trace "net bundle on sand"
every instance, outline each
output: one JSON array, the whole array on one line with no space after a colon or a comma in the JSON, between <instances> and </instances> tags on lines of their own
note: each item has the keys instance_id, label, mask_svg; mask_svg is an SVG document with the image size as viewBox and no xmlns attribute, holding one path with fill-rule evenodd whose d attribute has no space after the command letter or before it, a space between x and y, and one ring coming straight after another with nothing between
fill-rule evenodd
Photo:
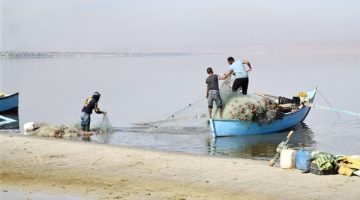
<instances>
[{"instance_id":1,"label":"net bundle on sand","mask_svg":"<svg viewBox=\"0 0 360 200\"><path fill-rule=\"evenodd\" d=\"M48 125L44 124L35 130L29 133L29 134L38 136L47 137L54 137L58 138L69 137L76 137L80 134L80 130L74 127L61 125Z\"/></svg>"},{"instance_id":2,"label":"net bundle on sand","mask_svg":"<svg viewBox=\"0 0 360 200\"><path fill-rule=\"evenodd\" d=\"M29 124L33 124L31 126L31 130L25 130L25 135L32 135L44 137L69 138L74 137L76 137L82 135L81 127L80 123L73 125L55 125L43 123L39 123L29 122ZM95 126L90 130L93 131L97 133L98 134L105 133L109 133L113 131L113 128L107 115L104 115L102 120Z\"/></svg>"},{"instance_id":3,"label":"net bundle on sand","mask_svg":"<svg viewBox=\"0 0 360 200\"><path fill-rule=\"evenodd\" d=\"M223 104L223 119L236 119L247 122L269 123L275 119L281 117L281 110L278 106L277 102L273 99L252 94L243 95L242 93L236 92L232 92L231 87L232 84L229 78L222 83L220 90L220 93ZM220 114L219 109L214 109L214 114L213 112L215 118L220 118Z\"/></svg>"}]
</instances>

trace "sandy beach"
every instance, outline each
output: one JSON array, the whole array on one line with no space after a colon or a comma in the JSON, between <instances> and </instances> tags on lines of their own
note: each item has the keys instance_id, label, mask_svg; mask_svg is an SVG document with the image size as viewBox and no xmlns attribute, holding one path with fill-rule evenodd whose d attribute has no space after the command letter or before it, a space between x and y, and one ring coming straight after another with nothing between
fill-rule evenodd
<instances>
[{"instance_id":1,"label":"sandy beach","mask_svg":"<svg viewBox=\"0 0 360 200\"><path fill-rule=\"evenodd\" d=\"M17 188L26 191L36 192L41 191L56 194L74 194L97 199L234 199L358 199L360 192L360 179L356 177L347 177L339 175L325 176L318 176L310 174L303 174L299 171L268 167L266 161L260 161L184 154L131 148L56 139L20 136L3 133L0 136L1 145L1 189Z\"/></svg>"},{"instance_id":2,"label":"sandy beach","mask_svg":"<svg viewBox=\"0 0 360 200\"><path fill-rule=\"evenodd\" d=\"M64 0L60 1L38 0L0 0L0 200L107 200L114 199L137 200L360 200L360 182L358 157L360 153L360 94L356 89L360 84L360 0L334 1L321 0L315 1L250 1L187 0L177 1L158 0L150 1L128 0ZM279 160L272 168L268 162L284 147L292 150L282 152L281 167L294 166L308 170L309 151L315 159L310 168L312 173L304 173L297 169L281 169ZM335 173L330 165L344 175L316 175L316 173Z\"/></svg>"}]
</instances>

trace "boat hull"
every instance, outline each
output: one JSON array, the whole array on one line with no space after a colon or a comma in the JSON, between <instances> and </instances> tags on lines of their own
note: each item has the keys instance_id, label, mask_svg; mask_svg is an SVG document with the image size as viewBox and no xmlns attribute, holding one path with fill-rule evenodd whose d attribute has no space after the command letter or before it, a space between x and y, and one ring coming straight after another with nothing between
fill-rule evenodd
<instances>
[{"instance_id":1,"label":"boat hull","mask_svg":"<svg viewBox=\"0 0 360 200\"><path fill-rule=\"evenodd\" d=\"M269 123L265 124L261 124L253 122L246 122L238 120L224 120L210 119L210 125L212 132L212 137L236 136L242 135L265 134L273 133L289 129L304 121L311 108L305 105L304 107L293 113L285 114L282 119L277 119ZM311 103L313 102L316 94L316 90L314 90L307 93Z\"/></svg>"},{"instance_id":2,"label":"boat hull","mask_svg":"<svg viewBox=\"0 0 360 200\"><path fill-rule=\"evenodd\" d=\"M5 97L0 98L0 112L6 112L19 109L18 108L19 98L19 93L14 93L16 94L9 95Z\"/></svg>"}]
</instances>

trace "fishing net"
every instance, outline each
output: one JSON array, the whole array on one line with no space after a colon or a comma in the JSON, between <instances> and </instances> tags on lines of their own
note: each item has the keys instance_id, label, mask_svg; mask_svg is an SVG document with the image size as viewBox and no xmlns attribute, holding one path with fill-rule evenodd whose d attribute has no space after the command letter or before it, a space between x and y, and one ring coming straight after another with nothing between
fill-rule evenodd
<instances>
[{"instance_id":1,"label":"fishing net","mask_svg":"<svg viewBox=\"0 0 360 200\"><path fill-rule=\"evenodd\" d=\"M248 122L269 123L275 119L280 118L283 116L281 109L278 105L276 99L255 95L257 94L251 94L243 95L241 92L232 92L232 81L229 76L220 86L220 93L223 104L223 119L234 119ZM205 97L202 94L201 96L185 107L177 111L165 120L140 123L135 124L146 128L149 130L156 129L157 131L162 130L166 131L166 129L177 130L190 128L195 131L194 127L198 131L208 127L207 102ZM220 109L218 109L214 103L213 113L212 115L214 119L220 119Z\"/></svg>"},{"instance_id":2,"label":"fishing net","mask_svg":"<svg viewBox=\"0 0 360 200\"><path fill-rule=\"evenodd\" d=\"M96 129L102 133L108 133L113 131L113 127L111 123L107 114L104 114L102 120L97 124Z\"/></svg>"},{"instance_id":3,"label":"fishing net","mask_svg":"<svg viewBox=\"0 0 360 200\"><path fill-rule=\"evenodd\" d=\"M110 133L114 131L114 127L112 125L108 116L108 114L104 114L102 120L96 123L96 125L91 125L91 131L94 131L98 133ZM73 127L77 129L81 130L81 123L79 122L73 125Z\"/></svg>"},{"instance_id":4,"label":"fishing net","mask_svg":"<svg viewBox=\"0 0 360 200\"><path fill-rule=\"evenodd\" d=\"M232 91L232 82L230 78L228 78L220 85L220 93L223 104L223 119L237 119L243 121L249 122L268 123L281 115L277 102L273 99L252 94L243 95L242 93ZM220 109L214 109L213 114L214 118L220 118Z\"/></svg>"},{"instance_id":5,"label":"fishing net","mask_svg":"<svg viewBox=\"0 0 360 200\"><path fill-rule=\"evenodd\" d=\"M165 120L156 120L157 118L153 120L148 120L134 124L136 127L131 127L132 131L148 132L165 133L173 133L173 134L190 132L197 133L204 131L208 131L207 114L206 115L207 109L206 98L204 93L186 105L182 108L178 109L178 110L171 113L165 114L162 118Z\"/></svg>"},{"instance_id":6,"label":"fishing net","mask_svg":"<svg viewBox=\"0 0 360 200\"><path fill-rule=\"evenodd\" d=\"M254 95L250 94L245 96L237 93L234 93L226 98L223 114L223 119L238 119L242 121L253 122L266 123L270 122L276 118L278 113L278 108L277 103L269 98L261 97ZM215 113L215 118L220 118L218 108Z\"/></svg>"},{"instance_id":7,"label":"fishing net","mask_svg":"<svg viewBox=\"0 0 360 200\"><path fill-rule=\"evenodd\" d=\"M30 131L25 134L46 137L67 138L75 137L77 137L82 134L81 133L81 128L80 123L76 124L72 126L58 125L50 125L42 123L40 123L36 126L36 130ZM108 133L113 131L113 128L109 119L106 113L103 117L102 121L98 123L99 124L92 128L92 130L97 132L98 133Z\"/></svg>"},{"instance_id":8,"label":"fishing net","mask_svg":"<svg viewBox=\"0 0 360 200\"><path fill-rule=\"evenodd\" d=\"M61 125L46 125L44 124L35 130L27 133L28 134L37 136L48 137L64 138L65 137L76 137L80 134L80 130L74 127Z\"/></svg>"}]
</instances>

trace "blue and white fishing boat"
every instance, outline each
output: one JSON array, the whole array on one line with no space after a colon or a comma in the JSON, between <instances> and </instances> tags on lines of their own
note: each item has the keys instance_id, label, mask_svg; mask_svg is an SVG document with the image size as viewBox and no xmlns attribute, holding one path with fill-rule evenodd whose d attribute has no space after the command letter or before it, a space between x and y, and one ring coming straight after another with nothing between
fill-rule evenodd
<instances>
[{"instance_id":1,"label":"blue and white fishing boat","mask_svg":"<svg viewBox=\"0 0 360 200\"><path fill-rule=\"evenodd\" d=\"M19 93L14 93L14 94L3 96L5 97L0 97L0 112L5 112L9 111L16 110L18 109L19 97Z\"/></svg>"},{"instance_id":2,"label":"blue and white fishing boat","mask_svg":"<svg viewBox=\"0 0 360 200\"><path fill-rule=\"evenodd\" d=\"M2 128L2 126L16 122L18 121L4 116L0 115L0 128Z\"/></svg>"},{"instance_id":3,"label":"blue and white fishing boat","mask_svg":"<svg viewBox=\"0 0 360 200\"><path fill-rule=\"evenodd\" d=\"M311 107L304 104L300 108L293 112L285 113L282 119L276 119L269 123L262 124L255 122L248 122L242 121L235 119L225 120L227 119L210 119L210 125L213 137L234 136L246 135L259 134L266 134L273 133L289 129L304 121L309 112ZM311 91L307 92L307 103L313 103L316 93L316 89Z\"/></svg>"}]
</instances>

